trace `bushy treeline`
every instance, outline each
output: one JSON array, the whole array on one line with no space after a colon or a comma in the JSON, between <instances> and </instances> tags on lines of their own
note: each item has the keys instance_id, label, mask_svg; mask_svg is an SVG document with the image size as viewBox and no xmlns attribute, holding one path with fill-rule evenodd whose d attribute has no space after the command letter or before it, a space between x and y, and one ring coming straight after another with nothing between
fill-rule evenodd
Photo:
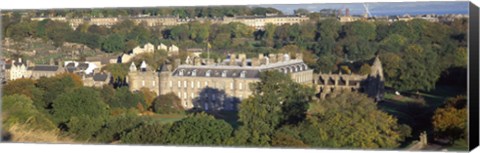
<instances>
[{"instance_id":1,"label":"bushy treeline","mask_svg":"<svg viewBox=\"0 0 480 153\"><path fill-rule=\"evenodd\" d=\"M150 42L156 45L162 43L169 45L173 44L180 46L182 53L188 48L207 48L207 43L211 43L211 57L225 57L228 52L235 53L242 52L252 57L259 53L296 52L302 52L306 63L317 72L367 73L368 64L369 60L378 55L383 62L387 86L402 90L429 90L434 88L436 82L442 77L450 82L459 82L451 79L451 73L464 73L459 69L465 69L467 61L467 19L461 18L449 23L437 22L430 22L420 19L415 19L407 22L401 21L392 23L359 21L343 24L334 19L329 19L298 24L277 26L268 23L263 30L257 30L240 23L218 24L194 22L170 27L148 27L142 24L137 25L128 19L109 28L103 26L89 25L80 25L76 30L72 30L67 23L45 20L40 22L32 21L21 21L13 17L2 18L6 36L15 40L21 40L27 37L37 37L53 41L57 46L65 42L74 42L84 44L92 48L99 49L109 53L116 52L128 52L136 46Z\"/></svg>"},{"instance_id":2,"label":"bushy treeline","mask_svg":"<svg viewBox=\"0 0 480 153\"><path fill-rule=\"evenodd\" d=\"M130 92L125 88L114 88L107 86L100 88L83 87L77 76L69 74L64 74L49 78L42 78L38 80L20 79L8 82L4 87L3 105L2 110L5 116L3 122L4 130L16 123L28 124L31 129L60 130L61 134L72 138L81 143L112 143L178 145L251 146L302 147L372 148L396 148L410 133L410 127L398 124L395 118L379 110L373 100L360 93L345 93L336 98L330 98L320 101L312 99L315 93L312 88L294 82L285 74L276 71L262 73L260 82L253 85L253 95L241 102L239 106L237 125L233 125L217 116L197 111L192 111L184 118L178 121L167 123L160 122L155 116L148 115L147 111L153 111L161 114L184 113L180 99L174 94L155 96L149 96L148 91Z\"/></svg>"}]
</instances>

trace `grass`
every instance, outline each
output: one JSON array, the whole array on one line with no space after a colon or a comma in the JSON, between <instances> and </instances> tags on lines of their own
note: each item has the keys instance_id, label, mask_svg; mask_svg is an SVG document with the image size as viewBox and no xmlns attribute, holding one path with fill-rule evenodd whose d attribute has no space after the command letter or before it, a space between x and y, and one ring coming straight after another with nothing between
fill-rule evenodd
<instances>
[{"instance_id":1,"label":"grass","mask_svg":"<svg viewBox=\"0 0 480 153\"><path fill-rule=\"evenodd\" d=\"M11 126L6 130L7 132L3 137L5 138L4 141L17 142L23 142L44 143L77 143L72 139L67 137L61 136L60 137L60 132L57 130L46 131L37 129L33 129L29 128L27 124L15 124Z\"/></svg>"},{"instance_id":2,"label":"grass","mask_svg":"<svg viewBox=\"0 0 480 153\"><path fill-rule=\"evenodd\" d=\"M154 121L157 121L161 123L172 123L180 120L186 117L186 115L184 114L153 114L155 115L150 116L156 120Z\"/></svg>"},{"instance_id":3,"label":"grass","mask_svg":"<svg viewBox=\"0 0 480 153\"><path fill-rule=\"evenodd\" d=\"M408 138L402 145L402 147L407 147L413 140L418 140L418 136L420 132L427 131L431 137L432 131L431 119L433 115L435 110L442 105L447 98L454 97L458 95L465 94L466 90L455 87L438 85L434 90L428 91L419 91L418 95L422 98L416 98L417 93L413 92L408 92L404 93L400 96L392 93L386 93L383 101L378 103L378 107L382 110L396 117L400 124L405 124L409 125L412 129L412 137Z\"/></svg>"}]
</instances>

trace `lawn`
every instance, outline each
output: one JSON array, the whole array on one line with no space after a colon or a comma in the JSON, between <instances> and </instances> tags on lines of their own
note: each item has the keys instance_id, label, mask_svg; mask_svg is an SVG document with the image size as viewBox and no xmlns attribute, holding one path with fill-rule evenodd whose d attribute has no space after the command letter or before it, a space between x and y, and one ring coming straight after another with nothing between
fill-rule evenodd
<instances>
[{"instance_id":1,"label":"lawn","mask_svg":"<svg viewBox=\"0 0 480 153\"><path fill-rule=\"evenodd\" d=\"M176 121L178 121L186 117L186 115L184 114L155 114L151 116L154 120L159 122L162 123L172 123Z\"/></svg>"},{"instance_id":2,"label":"lawn","mask_svg":"<svg viewBox=\"0 0 480 153\"><path fill-rule=\"evenodd\" d=\"M466 89L460 89L456 87L446 86L437 86L435 90L429 91L419 91L418 95L422 98L417 98L417 94L414 92L408 92L404 93L400 96L393 93L385 93L384 100L378 103L378 107L384 111L396 117L399 123L409 125L412 129L412 136L403 143L402 147L405 147L413 141L418 139L420 132L427 131L428 135L432 137L432 130L431 119L436 109L443 104L446 99L452 97L466 93Z\"/></svg>"}]
</instances>

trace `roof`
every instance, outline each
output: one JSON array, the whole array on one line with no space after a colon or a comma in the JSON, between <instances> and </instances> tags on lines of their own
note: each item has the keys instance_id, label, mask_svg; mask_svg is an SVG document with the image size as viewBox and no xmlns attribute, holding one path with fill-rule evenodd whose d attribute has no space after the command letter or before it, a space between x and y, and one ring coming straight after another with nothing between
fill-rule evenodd
<instances>
[{"instance_id":1,"label":"roof","mask_svg":"<svg viewBox=\"0 0 480 153\"><path fill-rule=\"evenodd\" d=\"M77 67L78 69L83 70L87 69L89 66L89 64L87 63L79 63Z\"/></svg>"},{"instance_id":2,"label":"roof","mask_svg":"<svg viewBox=\"0 0 480 153\"><path fill-rule=\"evenodd\" d=\"M301 60L289 60L291 61L272 63L267 65L255 66L250 66L224 65L200 65L196 66L192 65L181 65L174 70L172 76L184 76L207 77L241 77L241 73L244 73L244 78L259 78L260 72L265 71L272 70L276 70L285 72L286 71L290 73L293 72L297 72L310 70L306 64ZM206 76L207 72L210 72L210 76Z\"/></svg>"},{"instance_id":3,"label":"roof","mask_svg":"<svg viewBox=\"0 0 480 153\"><path fill-rule=\"evenodd\" d=\"M108 78L108 74L104 73L98 73L93 75L93 80L96 81L106 81Z\"/></svg>"},{"instance_id":4,"label":"roof","mask_svg":"<svg viewBox=\"0 0 480 153\"><path fill-rule=\"evenodd\" d=\"M38 66L28 67L28 70L39 71L56 71L60 68L58 66L44 65L36 65Z\"/></svg>"}]
</instances>

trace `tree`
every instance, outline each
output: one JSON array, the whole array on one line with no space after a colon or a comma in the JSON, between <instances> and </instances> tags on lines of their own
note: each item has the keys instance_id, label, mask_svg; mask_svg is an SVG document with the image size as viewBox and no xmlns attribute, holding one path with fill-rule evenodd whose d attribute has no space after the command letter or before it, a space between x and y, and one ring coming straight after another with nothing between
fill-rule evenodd
<instances>
[{"instance_id":1,"label":"tree","mask_svg":"<svg viewBox=\"0 0 480 153\"><path fill-rule=\"evenodd\" d=\"M106 51L107 53L118 52L123 52L125 49L125 39L122 35L118 34L112 34L108 36L107 36L103 42L102 43L102 50Z\"/></svg>"},{"instance_id":2,"label":"tree","mask_svg":"<svg viewBox=\"0 0 480 153\"><path fill-rule=\"evenodd\" d=\"M178 113L182 112L184 109L181 103L181 99L178 97L173 93L169 93L167 94L158 96L153 102L152 107L153 111L157 113L163 114Z\"/></svg>"},{"instance_id":3,"label":"tree","mask_svg":"<svg viewBox=\"0 0 480 153\"><path fill-rule=\"evenodd\" d=\"M404 63L402 64L400 69L399 78L395 78L399 83L392 87L402 90L430 90L434 88L436 83L440 76L441 69L435 64L438 63L438 56L437 54L418 45L411 45L406 48L403 58Z\"/></svg>"},{"instance_id":4,"label":"tree","mask_svg":"<svg viewBox=\"0 0 480 153\"><path fill-rule=\"evenodd\" d=\"M218 120L211 116L204 113L199 113L181 120L174 123L171 128L167 139L169 144L173 144L192 145L220 145L225 144L226 140L232 136L233 128L228 123L223 120Z\"/></svg>"},{"instance_id":5,"label":"tree","mask_svg":"<svg viewBox=\"0 0 480 153\"><path fill-rule=\"evenodd\" d=\"M366 63L364 64L360 67L359 74L364 75L370 74L371 72L371 66L368 64Z\"/></svg>"},{"instance_id":6,"label":"tree","mask_svg":"<svg viewBox=\"0 0 480 153\"><path fill-rule=\"evenodd\" d=\"M171 125L167 124L161 124L157 122L155 122L150 124L146 123L145 123L129 132L124 136L121 137L121 143L130 144L166 144L167 136L169 132Z\"/></svg>"},{"instance_id":7,"label":"tree","mask_svg":"<svg viewBox=\"0 0 480 153\"><path fill-rule=\"evenodd\" d=\"M402 131L409 131L401 128L408 128L408 126L401 126L397 123L397 119L378 109L374 101L361 93L351 92L346 92L334 97L330 97L324 100L311 104L308 114L307 120L302 126L301 136L305 143L313 147L353 148L368 148L372 149L377 148L395 148L399 146L404 137Z\"/></svg>"},{"instance_id":8,"label":"tree","mask_svg":"<svg viewBox=\"0 0 480 153\"><path fill-rule=\"evenodd\" d=\"M38 89L35 85L35 81L30 79L25 79L21 78L23 79L18 79L7 82L7 83L3 88L4 93L3 91L4 96L18 94L24 95L28 97L34 101L34 105L39 109L44 109L44 103L42 100L44 91L39 88Z\"/></svg>"},{"instance_id":9,"label":"tree","mask_svg":"<svg viewBox=\"0 0 480 153\"><path fill-rule=\"evenodd\" d=\"M105 143L109 143L120 140L123 137L134 129L140 126L145 120L145 119L141 117L137 117L137 115L132 113L124 113L126 114L122 114L115 116L110 117L102 127L102 128L95 133L95 137L96 141Z\"/></svg>"},{"instance_id":10,"label":"tree","mask_svg":"<svg viewBox=\"0 0 480 153\"><path fill-rule=\"evenodd\" d=\"M466 139L468 135L467 126L467 119L468 121L467 112L467 101L466 96L459 96L450 98L445 101L444 105L436 110L432 119L433 126L434 130L436 136L442 138L447 138L452 143L459 139Z\"/></svg>"},{"instance_id":11,"label":"tree","mask_svg":"<svg viewBox=\"0 0 480 153\"><path fill-rule=\"evenodd\" d=\"M51 109L52 102L56 99L56 97L76 87L80 87L83 86L83 82L81 80L77 75L69 73L62 73L64 74L60 74L53 77L47 77L49 78L43 77L41 78L37 81L36 86L46 92L43 95L43 99L44 105L43 103L42 107L47 109Z\"/></svg>"},{"instance_id":12,"label":"tree","mask_svg":"<svg viewBox=\"0 0 480 153\"><path fill-rule=\"evenodd\" d=\"M55 124L44 114L37 110L33 104L32 100L28 97L24 95L14 94L12 95L4 95L2 98L2 129L7 129L11 126L15 124L24 124L28 125L28 128L35 129L47 130L51 130L56 128Z\"/></svg>"},{"instance_id":13,"label":"tree","mask_svg":"<svg viewBox=\"0 0 480 153\"><path fill-rule=\"evenodd\" d=\"M132 108L136 108L139 103L141 104L144 109L146 106L145 100L142 94L140 93L133 93L129 91L128 87L121 87L116 89L113 95L113 98L106 101L104 102L107 104L112 108L121 108L125 109Z\"/></svg>"},{"instance_id":14,"label":"tree","mask_svg":"<svg viewBox=\"0 0 480 153\"><path fill-rule=\"evenodd\" d=\"M284 126L277 130L276 130L272 138L272 146L279 147L299 147L304 148L308 147L301 139L300 134L300 130L297 128L299 127L289 126Z\"/></svg>"},{"instance_id":15,"label":"tree","mask_svg":"<svg viewBox=\"0 0 480 153\"><path fill-rule=\"evenodd\" d=\"M57 123L65 123L73 117L91 117L99 119L106 117L108 113L107 108L108 110L108 106L103 102L98 92L94 88L86 87L79 87L69 91L59 96L53 101L52 107L52 113L54 118Z\"/></svg>"},{"instance_id":16,"label":"tree","mask_svg":"<svg viewBox=\"0 0 480 153\"><path fill-rule=\"evenodd\" d=\"M157 94L149 89L147 88L142 88L141 87L140 92L143 96L147 107L150 108L153 104L153 102L157 96Z\"/></svg>"},{"instance_id":17,"label":"tree","mask_svg":"<svg viewBox=\"0 0 480 153\"><path fill-rule=\"evenodd\" d=\"M313 89L304 86L294 82L286 75L277 71L268 71L261 73L260 77L261 81L254 84L251 89L253 92L253 96L251 96L240 103L239 114L239 120L242 126L239 129L236 134L237 143L245 145L269 146L271 142L271 136L276 128L282 124L295 124L302 121L305 117L305 113L308 108L308 103L313 95Z\"/></svg>"}]
</instances>

